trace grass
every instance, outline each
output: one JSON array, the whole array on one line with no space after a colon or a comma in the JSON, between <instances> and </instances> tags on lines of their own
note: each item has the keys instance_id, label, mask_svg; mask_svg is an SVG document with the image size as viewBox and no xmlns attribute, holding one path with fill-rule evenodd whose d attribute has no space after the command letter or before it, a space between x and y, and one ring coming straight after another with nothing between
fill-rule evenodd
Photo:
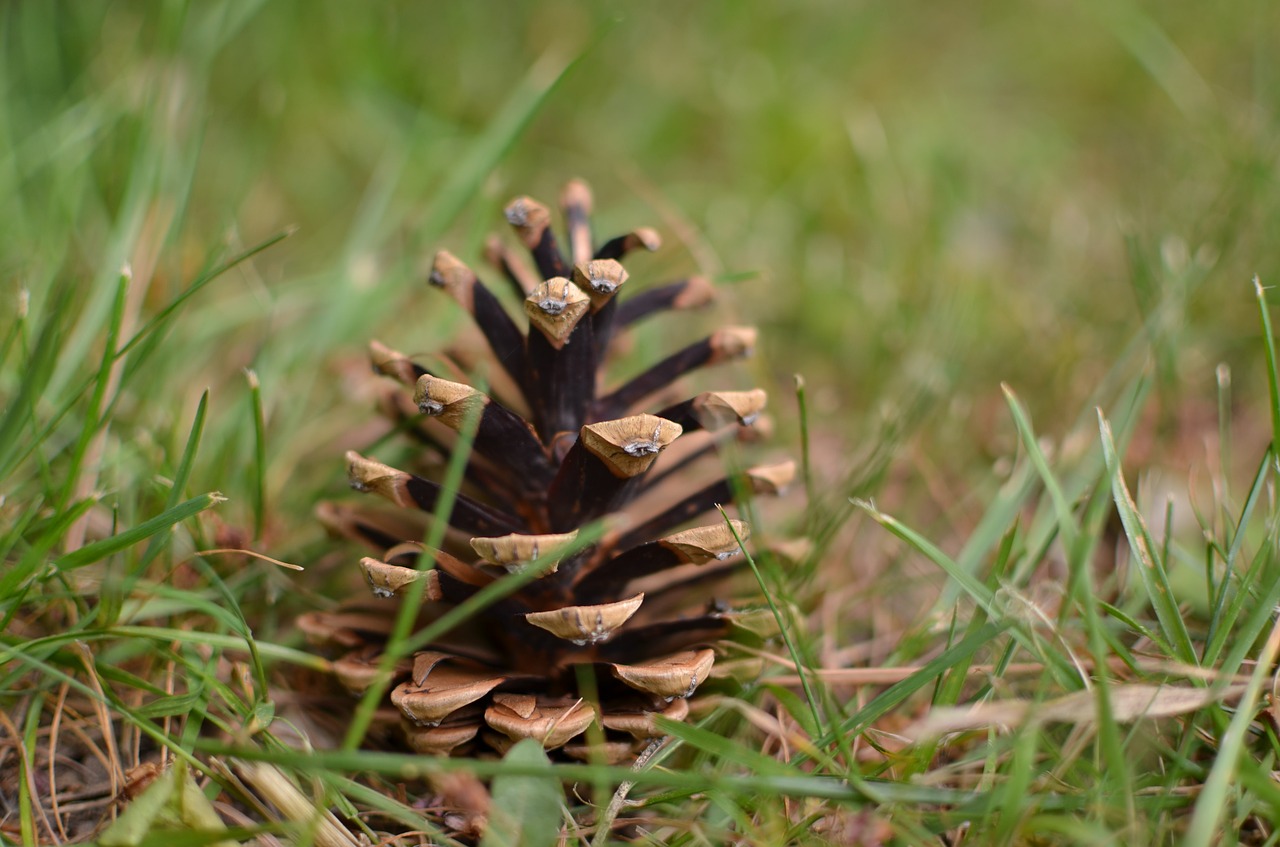
<instances>
[{"instance_id":1,"label":"grass","mask_svg":"<svg viewBox=\"0 0 1280 847\"><path fill-rule=\"evenodd\" d=\"M466 798L480 776L515 819L496 824L488 843L532 842L605 843L587 808L632 785L616 816L642 843L1067 844L1278 844L1280 739L1271 694L1280 642L1275 439L1280 430L1271 288L1280 276L1273 236L1280 224L1278 19L1264 0L1218 6L1148 3L801 4L398 4L358 13L336 0L153 4L9 3L1 13L0 220L0 838L4 843L205 844L252 838L328 845L342 831L441 834L431 797ZM765 349L751 366L779 424L776 450L803 459L804 484L755 522L777 536L803 528L817 552L788 571L763 554L752 561L785 636L760 649L766 672L741 689L723 691L641 769L552 764L526 750L503 761L431 760L385 751L341 743L305 750L308 680L324 668L291 627L295 614L345 597L354 586L353 552L324 538L311 513L317 500L343 496L342 451L366 446L363 344L370 337L425 355L462 327L422 283L422 259L440 246L474 259L502 204L517 192L550 198L570 175L593 183L602 231L654 223L669 246L628 266L636 280L704 271L725 289L717 319L758 323ZM660 326L641 330L635 364L670 346Z\"/></svg>"}]
</instances>

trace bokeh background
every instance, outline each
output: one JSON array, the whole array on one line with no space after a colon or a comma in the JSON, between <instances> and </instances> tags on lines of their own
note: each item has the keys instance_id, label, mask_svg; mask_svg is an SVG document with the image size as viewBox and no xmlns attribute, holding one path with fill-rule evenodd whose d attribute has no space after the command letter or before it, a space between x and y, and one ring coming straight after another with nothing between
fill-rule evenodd
<instances>
[{"instance_id":1,"label":"bokeh background","mask_svg":"<svg viewBox=\"0 0 1280 847\"><path fill-rule=\"evenodd\" d=\"M719 316L759 324L764 340L753 377L771 389L782 438L797 442L792 375L806 377L816 464L830 496L875 492L885 465L904 467L901 501L928 500L941 513L985 480L1015 442L999 384L1017 389L1045 434L1060 438L1090 409L1107 380L1148 370L1158 378L1151 431L1191 442L1216 430L1215 366L1230 365L1240 417L1265 417L1263 363L1252 277L1277 281L1280 9L1268 0L1225 3L1037 0L964 2L504 2L351 4L342 0L11 4L4 5L0 146L0 274L8 303L28 290L33 314L57 285L73 285L85 326L109 307L120 264L132 263L135 321L153 318L212 263L288 230L293 234L197 291L171 318L146 380L114 410L138 429L103 471L101 487L134 485L159 453L181 447L199 391L212 387L209 425L193 485L228 493L227 520L244 522L253 431L243 367L257 371L268 411L269 488L277 546L319 535L304 517L312 501L343 486L339 448L370 411L352 373L370 336L412 353L432 350L464 320L424 284L424 266L442 245L472 262L508 198L524 192L552 202L565 179L581 175L595 187L600 232L651 223L666 235L666 249L633 264L633 280L655 280L700 269L727 288ZM83 379L100 341L69 334L53 387ZM647 329L653 349L709 326L705 314Z\"/></svg>"}]
</instances>

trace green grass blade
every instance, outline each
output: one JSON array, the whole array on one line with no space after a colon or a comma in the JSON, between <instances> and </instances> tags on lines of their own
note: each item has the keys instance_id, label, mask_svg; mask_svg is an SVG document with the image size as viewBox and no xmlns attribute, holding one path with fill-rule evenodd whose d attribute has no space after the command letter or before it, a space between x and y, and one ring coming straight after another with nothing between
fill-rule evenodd
<instances>
[{"instance_id":1,"label":"green grass blade","mask_svg":"<svg viewBox=\"0 0 1280 847\"><path fill-rule=\"evenodd\" d=\"M237 266L284 240L294 233L289 229L278 233L239 253L198 276L196 280L159 311L124 344L116 354L117 358L126 355L145 339L155 332L189 300L206 286Z\"/></svg>"},{"instance_id":2,"label":"green grass blade","mask_svg":"<svg viewBox=\"0 0 1280 847\"><path fill-rule=\"evenodd\" d=\"M392 669L399 658L410 654L414 648L409 635L423 600L424 580L417 580L405 590L393 627L379 661L381 677L370 686L361 699L344 740L343 749L353 750L358 747L369 727L390 683ZM439 549L448 527L448 519L460 488L479 421L479 406L467 409L442 479L442 488L424 546L428 550ZM418 636L425 639L437 637L448 629L439 624L453 613L457 617L448 626L465 619L460 611L467 603L456 606ZM497 600L497 586L519 583L499 580L484 589L495 589L491 599ZM525 573L511 575L523 577L536 572L531 566ZM467 600L475 602L483 590Z\"/></svg>"},{"instance_id":3,"label":"green grass blade","mask_svg":"<svg viewBox=\"0 0 1280 847\"><path fill-rule=\"evenodd\" d=\"M250 392L252 418L254 437L254 457L252 486L252 508L254 516L254 539L261 539L265 528L266 518L266 422L260 382L255 371L247 369L245 373Z\"/></svg>"},{"instance_id":4,"label":"green grass blade","mask_svg":"<svg viewBox=\"0 0 1280 847\"><path fill-rule=\"evenodd\" d=\"M1194 665L1198 663L1195 649L1168 579L1168 574L1142 517L1124 479L1110 425L1099 409L1098 414L1104 457L1111 479L1113 496L1132 551L1138 561L1138 572L1153 608L1161 625L1162 633L1179 661Z\"/></svg>"},{"instance_id":5,"label":"green grass blade","mask_svg":"<svg viewBox=\"0 0 1280 847\"><path fill-rule=\"evenodd\" d=\"M958 566L956 562L938 547L922 535L891 516L879 511L872 502L856 499L849 501L864 511L876 522L920 552L937 565L962 588L965 594L982 608L985 613L994 618L1000 617L998 611L993 605L993 592L972 574Z\"/></svg>"},{"instance_id":6,"label":"green grass blade","mask_svg":"<svg viewBox=\"0 0 1280 847\"><path fill-rule=\"evenodd\" d=\"M1071 577L1067 590L1084 614L1084 623L1095 666L1096 711L1100 745L1107 764L1105 777L1114 796L1123 797L1129 792L1131 780L1119 729L1112 716L1109 678L1105 670L1109 652L1102 629L1088 552L1088 537L1084 536L1058 480L1039 445L1026 410L1009 386L1003 384L1002 389L1012 414L1022 445L1051 499L1063 545L1066 549ZM1004 841L1012 832L1003 832L1000 837ZM1129 805L1130 818L1133 812Z\"/></svg>"},{"instance_id":7,"label":"green grass blade","mask_svg":"<svg viewBox=\"0 0 1280 847\"><path fill-rule=\"evenodd\" d=\"M812 471L809 420L805 379L799 374L795 374L794 380L800 435L801 468L806 500L806 510L812 510L817 500Z\"/></svg>"},{"instance_id":8,"label":"green grass blade","mask_svg":"<svg viewBox=\"0 0 1280 847\"><path fill-rule=\"evenodd\" d=\"M978 578L978 570L989 558L992 549L1001 543L1009 530L1019 519L1021 512L1036 489L1036 475L1032 466L1026 461L1017 464L1007 480L1000 488L995 500L990 504L955 559L957 569ZM935 611L941 613L953 607L963 589L958 581L952 580L947 583L934 606Z\"/></svg>"},{"instance_id":9,"label":"green grass blade","mask_svg":"<svg viewBox=\"0 0 1280 847\"><path fill-rule=\"evenodd\" d=\"M46 567L49 553L61 542L68 528L85 515L97 503L95 499L90 498L75 504L54 516L20 557L17 564L0 575L0 601L8 603L13 602L18 587Z\"/></svg>"},{"instance_id":10,"label":"green grass blade","mask_svg":"<svg viewBox=\"0 0 1280 847\"><path fill-rule=\"evenodd\" d=\"M855 735L903 703L908 697L926 686L930 685L963 661L971 661L974 655L992 643L1008 626L1003 624L989 623L974 631L968 633L964 639L941 653L907 678L889 687L838 727L835 732ZM820 745L830 743L831 739L825 736L818 741Z\"/></svg>"},{"instance_id":11,"label":"green grass blade","mask_svg":"<svg viewBox=\"0 0 1280 847\"><path fill-rule=\"evenodd\" d=\"M1280 444L1280 375L1278 371L1274 332L1264 289L1259 278L1255 275L1253 282L1263 329L1263 339L1268 378L1269 401L1269 409L1272 427L1272 444Z\"/></svg>"},{"instance_id":12,"label":"green grass blade","mask_svg":"<svg viewBox=\"0 0 1280 847\"><path fill-rule=\"evenodd\" d=\"M51 378L62 344L72 289L68 286L59 286L49 299L44 320L35 344L21 370L22 375L17 391L5 404L4 414L0 419L0 479L9 479L17 463L30 447L18 436L25 425L33 419L36 402L43 395L45 387Z\"/></svg>"},{"instance_id":13,"label":"green grass blade","mask_svg":"<svg viewBox=\"0 0 1280 847\"><path fill-rule=\"evenodd\" d=\"M172 483L169 495L166 499L166 508L172 508L177 505L186 488L203 434L209 399L209 393L206 389L201 395L181 458L172 479ZM153 537L133 573L142 574L146 569L164 549L171 535L171 530L165 530Z\"/></svg>"},{"instance_id":14,"label":"green grass blade","mask_svg":"<svg viewBox=\"0 0 1280 847\"><path fill-rule=\"evenodd\" d=\"M124 318L128 288L132 278L132 272L126 267L117 279L116 292L109 318L103 352L79 437L70 454L65 484L57 502L58 508L69 502L80 480L81 466L91 442L104 425L103 405L108 391L112 388L112 372L116 347Z\"/></svg>"},{"instance_id":15,"label":"green grass blade","mask_svg":"<svg viewBox=\"0 0 1280 847\"><path fill-rule=\"evenodd\" d=\"M176 524L188 519L226 500L220 493L210 492L185 501L129 529L102 540L91 543L56 560L55 565L62 570L73 570L99 561L171 528Z\"/></svg>"},{"instance_id":16,"label":"green grass blade","mask_svg":"<svg viewBox=\"0 0 1280 847\"><path fill-rule=\"evenodd\" d=\"M1231 629L1231 638L1225 640L1229 647L1222 656L1218 670L1225 674L1237 673L1270 623L1276 609L1280 604L1280 580L1274 577L1274 544L1270 539L1258 552L1243 583L1260 585L1263 589L1256 597L1248 590L1241 590L1229 605L1224 617L1229 622L1241 621ZM1253 601L1247 615L1240 620L1247 601ZM1271 526L1271 532L1275 533L1275 526Z\"/></svg>"},{"instance_id":17,"label":"green grass blade","mask_svg":"<svg viewBox=\"0 0 1280 847\"><path fill-rule=\"evenodd\" d=\"M799 650L792 633L793 623L785 618L774 599L774 592L766 583L759 567L745 545L736 528L730 520L723 506L717 506L720 514L749 566L778 626L784 642L798 673L812 717L815 726L825 726L819 711L818 700L811 683L809 664Z\"/></svg>"},{"instance_id":18,"label":"green grass blade","mask_svg":"<svg viewBox=\"0 0 1280 847\"><path fill-rule=\"evenodd\" d=\"M1246 536L1245 529L1264 495L1272 464L1271 452L1267 450L1260 463L1237 523L1237 527L1224 561L1223 576L1215 591L1204 653L1204 666L1215 666L1222 650L1233 633L1233 625L1240 610L1238 604L1227 604L1233 588L1232 575L1237 572L1237 565ZM1235 585L1237 599L1243 601L1250 583L1244 579L1238 579Z\"/></svg>"},{"instance_id":19,"label":"green grass blade","mask_svg":"<svg viewBox=\"0 0 1280 847\"><path fill-rule=\"evenodd\" d=\"M1065 547L1072 550L1080 531L1067 499L1036 438L1028 415L1020 400L1007 384L1002 384L1001 388L1009 407L1024 450L1040 477L1041 481L1050 497L1058 523L1059 534Z\"/></svg>"},{"instance_id":20,"label":"green grass blade","mask_svg":"<svg viewBox=\"0 0 1280 847\"><path fill-rule=\"evenodd\" d=\"M485 179L514 145L527 126L531 123L557 85L581 58L582 54L569 61L549 52L532 66L498 110L482 134L468 145L468 153L458 165L447 172L446 180L435 196L430 215L424 228L424 236L429 239L437 238L456 218L475 195Z\"/></svg>"},{"instance_id":21,"label":"green grass blade","mask_svg":"<svg viewBox=\"0 0 1280 847\"><path fill-rule=\"evenodd\" d=\"M103 637L141 638L161 643L186 643L194 645L207 645L217 649L249 652L249 646L241 636L183 630L166 627L117 625L99 633ZM328 671L329 661L311 652L262 641L257 641L256 648L264 657L318 671ZM93 633L86 633L84 637L90 637Z\"/></svg>"},{"instance_id":22,"label":"green grass blade","mask_svg":"<svg viewBox=\"0 0 1280 847\"><path fill-rule=\"evenodd\" d=\"M1264 686L1271 683L1271 669L1280 651L1280 622L1273 628L1253 673L1239 702L1226 732L1219 741L1218 750L1209 774L1196 801L1190 826L1182 843L1188 847L1207 847L1219 843L1221 835L1221 819L1225 809L1229 806L1229 795L1232 790L1232 783L1239 767L1238 762L1245 750L1245 741L1255 716Z\"/></svg>"}]
</instances>

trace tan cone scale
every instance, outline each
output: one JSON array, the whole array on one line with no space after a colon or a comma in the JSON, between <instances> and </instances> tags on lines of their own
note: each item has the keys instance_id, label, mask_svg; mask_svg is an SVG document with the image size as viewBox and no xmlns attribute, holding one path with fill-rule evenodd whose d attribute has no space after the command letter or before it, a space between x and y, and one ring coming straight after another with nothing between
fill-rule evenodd
<instances>
[{"instance_id":1,"label":"tan cone scale","mask_svg":"<svg viewBox=\"0 0 1280 847\"><path fill-rule=\"evenodd\" d=\"M429 756L502 752L524 738L564 757L618 763L663 733L658 720L684 721L699 687L712 676L725 637L755 632L724 604L725 577L739 566L751 528L740 520L725 521L716 507L732 507L737 497L780 494L796 472L790 461L723 473L714 457L718 446L757 423L766 403L764 391L732 387L678 398L673 386L689 372L752 355L757 333L749 327L722 327L621 382L610 380L604 366L616 351L614 342L632 326L668 312L706 304L712 287L702 276L652 286L628 274L622 262L631 251L658 249L658 233L645 228L596 242L588 218L593 201L585 184L575 180L563 192L566 256L547 207L524 196L507 205L506 217L531 257L528 262L494 238L486 243L485 256L502 280L493 290L462 260L446 251L437 252L427 281L471 315L488 349L487 357L461 346L420 362L375 341L369 346L374 370L397 384L378 407L422 449L423 462L383 463L384 446L346 454L351 487L377 496L362 504L324 504L319 512L327 528L375 549L358 563L371 598L305 616L299 626L311 640L333 650L332 674L355 695L377 682L383 646L405 597L421 598L420 625L425 625L500 579L519 578L523 584L393 667L389 700L398 712L407 749ZM443 466L462 438L471 444L460 490L448 498L440 482ZM423 541L439 507L450 506L441 549L427 549Z\"/></svg>"}]
</instances>

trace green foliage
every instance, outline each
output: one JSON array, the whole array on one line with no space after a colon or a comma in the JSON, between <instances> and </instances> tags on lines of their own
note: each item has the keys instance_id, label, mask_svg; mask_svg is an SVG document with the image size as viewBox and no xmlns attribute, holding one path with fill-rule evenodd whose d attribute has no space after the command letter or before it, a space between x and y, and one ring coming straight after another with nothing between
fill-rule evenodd
<instances>
[{"instance_id":1,"label":"green foliage","mask_svg":"<svg viewBox=\"0 0 1280 847\"><path fill-rule=\"evenodd\" d=\"M192 836L203 830L207 838L194 842L222 847L237 843L226 839L226 828L208 799L191 779L187 768L180 763L155 779L101 836L97 842L105 847L139 847L150 839L157 844L156 836L163 831L168 838L174 838L175 832Z\"/></svg>"},{"instance_id":2,"label":"green foliage","mask_svg":"<svg viewBox=\"0 0 1280 847\"><path fill-rule=\"evenodd\" d=\"M493 807L480 847L540 847L557 843L564 814L564 793L559 781L549 774L537 775L504 772L495 777L493 785ZM512 748L503 759L512 766L546 767L550 763L540 743L532 739L523 739Z\"/></svg>"}]
</instances>

